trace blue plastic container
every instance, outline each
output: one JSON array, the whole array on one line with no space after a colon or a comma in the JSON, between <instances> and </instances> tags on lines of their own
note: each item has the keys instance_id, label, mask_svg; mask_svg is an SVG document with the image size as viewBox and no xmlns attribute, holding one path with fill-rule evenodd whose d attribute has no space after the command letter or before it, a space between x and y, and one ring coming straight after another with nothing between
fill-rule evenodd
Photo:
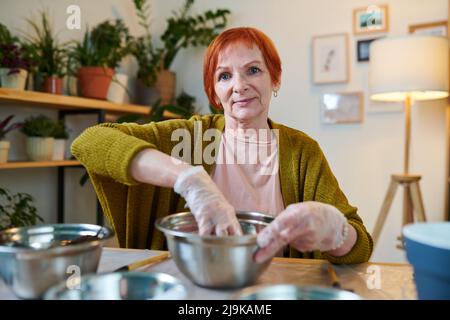
<instances>
[{"instance_id":1,"label":"blue plastic container","mask_svg":"<svg viewBox=\"0 0 450 320\"><path fill-rule=\"evenodd\" d=\"M403 228L403 234L405 241L406 251L408 260L414 269L414 277L417 289L419 299L424 300L433 300L450 299L450 222L430 222L426 223L421 223L409 224Z\"/></svg>"}]
</instances>

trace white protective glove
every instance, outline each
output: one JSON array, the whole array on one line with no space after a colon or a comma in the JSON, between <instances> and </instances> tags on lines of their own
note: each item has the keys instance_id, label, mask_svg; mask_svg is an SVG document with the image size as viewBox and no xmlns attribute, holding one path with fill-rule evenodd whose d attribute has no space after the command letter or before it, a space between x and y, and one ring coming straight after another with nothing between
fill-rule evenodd
<instances>
[{"instance_id":1,"label":"white protective glove","mask_svg":"<svg viewBox=\"0 0 450 320\"><path fill-rule=\"evenodd\" d=\"M239 223L236 217L235 209L229 203L205 170L202 166L195 166L181 172L177 178L174 185L174 191L183 196L187 204L195 218L199 228L199 235L208 235L215 234L219 236L230 235L241 235L242 231Z\"/></svg>"},{"instance_id":2,"label":"white protective glove","mask_svg":"<svg viewBox=\"0 0 450 320\"><path fill-rule=\"evenodd\" d=\"M330 205L318 202L310 201L292 204L283 211L265 228L257 235L257 243L260 248L255 256L256 262L262 262L274 256L279 249L288 244L302 252L307 252L316 250L325 251L335 250L344 244L348 234L349 225L344 215L336 208Z\"/></svg>"}]
</instances>

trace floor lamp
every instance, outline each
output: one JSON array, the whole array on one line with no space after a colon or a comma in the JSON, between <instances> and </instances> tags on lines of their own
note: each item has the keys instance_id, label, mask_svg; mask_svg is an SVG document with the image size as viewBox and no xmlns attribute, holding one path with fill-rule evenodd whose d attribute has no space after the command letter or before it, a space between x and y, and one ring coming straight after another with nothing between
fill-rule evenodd
<instances>
[{"instance_id":1,"label":"floor lamp","mask_svg":"<svg viewBox=\"0 0 450 320\"><path fill-rule=\"evenodd\" d=\"M426 221L426 217L419 182L422 176L409 173L409 153L411 137L411 108L415 101L440 99L448 97L448 88L449 48L447 38L435 36L419 35L409 35L401 37L389 37L372 42L370 49L369 83L371 100L390 102L403 102L405 115L405 131L404 166L403 173L391 175L391 181L377 219L372 236L375 246L378 240L399 184L404 188L403 207L403 225L417 221Z\"/></svg>"}]
</instances>

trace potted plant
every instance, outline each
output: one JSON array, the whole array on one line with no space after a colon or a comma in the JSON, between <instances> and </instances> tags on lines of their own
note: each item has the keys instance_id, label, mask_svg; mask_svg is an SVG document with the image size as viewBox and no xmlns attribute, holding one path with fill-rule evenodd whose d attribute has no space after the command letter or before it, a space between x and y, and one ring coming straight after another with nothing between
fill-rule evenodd
<instances>
[{"instance_id":1,"label":"potted plant","mask_svg":"<svg viewBox=\"0 0 450 320\"><path fill-rule=\"evenodd\" d=\"M32 196L26 193L21 193L13 194L7 189L0 188L0 230L8 229L10 228L34 225L44 221L41 216L37 214L37 210L34 204L34 200Z\"/></svg>"},{"instance_id":2,"label":"potted plant","mask_svg":"<svg viewBox=\"0 0 450 320\"><path fill-rule=\"evenodd\" d=\"M0 163L5 163L8 161L8 157L10 146L10 142L4 140L6 134L11 131L15 129L19 129L22 125L23 124L18 122L14 123L13 123L8 126L9 122L11 121L14 116L15 115L11 115L6 118L0 121Z\"/></svg>"},{"instance_id":3,"label":"potted plant","mask_svg":"<svg viewBox=\"0 0 450 320\"><path fill-rule=\"evenodd\" d=\"M56 36L53 32L49 22L48 14L44 10L41 14L41 25L30 19L26 19L34 34L25 34L26 41L24 47L34 63L35 67L34 73L35 75L36 89L45 92L56 94L63 94L63 78L66 73L67 56L65 46L58 43Z\"/></svg>"},{"instance_id":4,"label":"potted plant","mask_svg":"<svg viewBox=\"0 0 450 320\"><path fill-rule=\"evenodd\" d=\"M28 71L31 64L24 48L20 44L17 37L12 36L7 27L0 23L0 83L3 88L11 88L20 90L24 90L25 88Z\"/></svg>"},{"instance_id":5,"label":"potted plant","mask_svg":"<svg viewBox=\"0 0 450 320\"><path fill-rule=\"evenodd\" d=\"M66 142L69 136L68 130L67 129L63 120L60 120L55 124L54 129L52 135L54 139L53 153L52 160L58 161L66 159L65 158L65 156Z\"/></svg>"},{"instance_id":6,"label":"potted plant","mask_svg":"<svg viewBox=\"0 0 450 320\"><path fill-rule=\"evenodd\" d=\"M132 40L131 52L137 60L139 67L137 78L148 86L154 85L158 90L160 94L161 104L164 105L172 103L176 88L176 77L174 72L170 71L170 68L179 51L183 48L201 46L207 46L218 33L220 29L225 27L227 22L227 16L231 11L224 9L219 9L215 11L207 11L200 15L190 17L189 12L195 0L186 0L183 6L179 12L175 12L173 16L167 19L167 28L161 37L162 47L158 48L153 46L150 30L149 6L146 0L134 0L135 9L139 20L139 24L144 28L145 35Z\"/></svg>"},{"instance_id":7,"label":"potted plant","mask_svg":"<svg viewBox=\"0 0 450 320\"><path fill-rule=\"evenodd\" d=\"M101 23L90 31L88 29L85 34L82 42L75 42L71 47L69 51L69 67L72 73L77 75L79 86L79 92L81 96L106 100L108 89L114 74L114 69L118 66L120 62L129 52L129 40L130 38L128 29L124 24L122 20L118 19L113 22L108 20Z\"/></svg>"},{"instance_id":8,"label":"potted plant","mask_svg":"<svg viewBox=\"0 0 450 320\"><path fill-rule=\"evenodd\" d=\"M48 161L52 159L53 153L54 138L52 136L55 126L54 121L47 117L43 115L35 116L28 117L24 122L20 132L24 133L27 137L26 144L26 150L28 157L31 161Z\"/></svg>"}]
</instances>

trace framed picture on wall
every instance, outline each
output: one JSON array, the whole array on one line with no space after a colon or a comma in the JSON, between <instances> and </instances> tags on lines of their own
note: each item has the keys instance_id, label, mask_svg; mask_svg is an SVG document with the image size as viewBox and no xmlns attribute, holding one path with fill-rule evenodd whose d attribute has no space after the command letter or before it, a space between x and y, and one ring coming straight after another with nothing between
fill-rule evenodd
<instances>
[{"instance_id":1,"label":"framed picture on wall","mask_svg":"<svg viewBox=\"0 0 450 320\"><path fill-rule=\"evenodd\" d=\"M349 82L349 69L348 36L345 32L340 34L317 36L313 37L312 49L313 69L313 83L317 84L340 83Z\"/></svg>"},{"instance_id":2,"label":"framed picture on wall","mask_svg":"<svg viewBox=\"0 0 450 320\"><path fill-rule=\"evenodd\" d=\"M379 38L374 38L372 39L358 40L357 43L357 61L360 62L366 62L370 60L370 46L373 41L378 39Z\"/></svg>"},{"instance_id":3,"label":"framed picture on wall","mask_svg":"<svg viewBox=\"0 0 450 320\"><path fill-rule=\"evenodd\" d=\"M363 92L341 92L337 93L324 93L321 97L321 118L323 124L339 124L362 123L364 118L363 97Z\"/></svg>"},{"instance_id":4,"label":"framed picture on wall","mask_svg":"<svg viewBox=\"0 0 450 320\"><path fill-rule=\"evenodd\" d=\"M378 33L385 32L389 31L389 14L387 5L369 5L368 7L360 8L353 10L353 30L355 35L358 35L372 33Z\"/></svg>"},{"instance_id":5,"label":"framed picture on wall","mask_svg":"<svg viewBox=\"0 0 450 320\"><path fill-rule=\"evenodd\" d=\"M442 36L446 37L448 33L448 24L447 20L442 20L444 21L439 21L435 22L419 24L411 25L409 27L409 33L412 34L418 34L431 35Z\"/></svg>"}]
</instances>

